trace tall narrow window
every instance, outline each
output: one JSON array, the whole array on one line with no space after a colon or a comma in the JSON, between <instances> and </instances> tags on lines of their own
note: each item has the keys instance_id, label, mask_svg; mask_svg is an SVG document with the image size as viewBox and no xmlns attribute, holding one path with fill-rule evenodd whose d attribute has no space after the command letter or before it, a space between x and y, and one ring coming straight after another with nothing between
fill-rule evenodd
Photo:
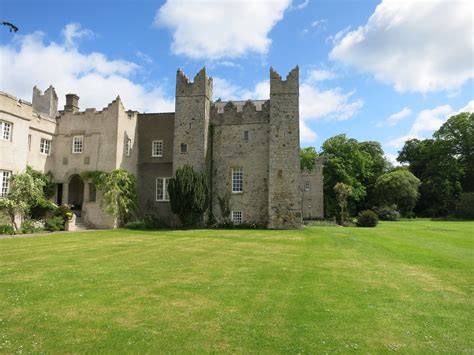
<instances>
[{"instance_id":1,"label":"tall narrow window","mask_svg":"<svg viewBox=\"0 0 474 355\"><path fill-rule=\"evenodd\" d=\"M41 137L40 146L40 153L44 154L49 155L51 150L51 140L46 139L42 138Z\"/></svg>"},{"instance_id":2,"label":"tall narrow window","mask_svg":"<svg viewBox=\"0 0 474 355\"><path fill-rule=\"evenodd\" d=\"M89 201L91 202L95 202L96 200L96 188L95 184L91 183L89 183Z\"/></svg>"},{"instance_id":3,"label":"tall narrow window","mask_svg":"<svg viewBox=\"0 0 474 355\"><path fill-rule=\"evenodd\" d=\"M9 189L9 182L11 174L11 172L9 171L4 170L0 170L0 198L5 197L7 196Z\"/></svg>"},{"instance_id":4,"label":"tall narrow window","mask_svg":"<svg viewBox=\"0 0 474 355\"><path fill-rule=\"evenodd\" d=\"M247 141L249 140L249 131L244 131L244 140Z\"/></svg>"},{"instance_id":5,"label":"tall narrow window","mask_svg":"<svg viewBox=\"0 0 474 355\"><path fill-rule=\"evenodd\" d=\"M83 152L83 136L74 136L73 138L72 149L72 153L77 154L79 154Z\"/></svg>"},{"instance_id":6,"label":"tall narrow window","mask_svg":"<svg viewBox=\"0 0 474 355\"><path fill-rule=\"evenodd\" d=\"M232 222L235 224L241 224L242 222L242 212L240 211L232 211Z\"/></svg>"},{"instance_id":7,"label":"tall narrow window","mask_svg":"<svg viewBox=\"0 0 474 355\"><path fill-rule=\"evenodd\" d=\"M162 157L163 153L163 141L161 140L154 140L152 143L152 157Z\"/></svg>"},{"instance_id":8,"label":"tall narrow window","mask_svg":"<svg viewBox=\"0 0 474 355\"><path fill-rule=\"evenodd\" d=\"M181 153L187 153L188 149L187 151L187 144L183 143L181 145Z\"/></svg>"},{"instance_id":9,"label":"tall narrow window","mask_svg":"<svg viewBox=\"0 0 474 355\"><path fill-rule=\"evenodd\" d=\"M235 193L242 193L243 191L243 169L240 167L236 167L232 169L232 192Z\"/></svg>"},{"instance_id":10,"label":"tall narrow window","mask_svg":"<svg viewBox=\"0 0 474 355\"><path fill-rule=\"evenodd\" d=\"M126 156L130 156L131 154L131 152L132 142L130 138L126 138L125 149Z\"/></svg>"},{"instance_id":11,"label":"tall narrow window","mask_svg":"<svg viewBox=\"0 0 474 355\"><path fill-rule=\"evenodd\" d=\"M157 177L159 178L156 178L156 201L169 201L168 187L169 181L170 178Z\"/></svg>"},{"instance_id":12,"label":"tall narrow window","mask_svg":"<svg viewBox=\"0 0 474 355\"><path fill-rule=\"evenodd\" d=\"M304 185L305 191L309 191L310 189L310 183L309 181L305 181Z\"/></svg>"},{"instance_id":13,"label":"tall narrow window","mask_svg":"<svg viewBox=\"0 0 474 355\"><path fill-rule=\"evenodd\" d=\"M12 123L4 121L0 121L0 138L4 140L11 140L12 124Z\"/></svg>"},{"instance_id":14,"label":"tall narrow window","mask_svg":"<svg viewBox=\"0 0 474 355\"><path fill-rule=\"evenodd\" d=\"M29 135L28 136L28 150L31 151L31 142L32 138L31 134Z\"/></svg>"}]
</instances>

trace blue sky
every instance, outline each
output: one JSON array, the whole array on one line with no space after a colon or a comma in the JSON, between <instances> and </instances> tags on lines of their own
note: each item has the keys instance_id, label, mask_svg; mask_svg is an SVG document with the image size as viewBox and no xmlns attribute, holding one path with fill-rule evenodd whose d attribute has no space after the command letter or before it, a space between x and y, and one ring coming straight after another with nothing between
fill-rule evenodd
<instances>
[{"instance_id":1,"label":"blue sky","mask_svg":"<svg viewBox=\"0 0 474 355\"><path fill-rule=\"evenodd\" d=\"M2 0L0 4L0 19L14 23L21 29L14 35L5 27L0 27L0 90L30 101L32 87L36 85L45 90L51 83L56 89L63 105L65 93L74 92L80 96L81 109L88 107L104 107L119 94L127 109L150 112L173 111L176 68L182 68L191 78L204 65L214 80L214 98L230 99L267 98L270 65L283 76L298 63L300 70L301 146L320 146L324 140L336 134L344 133L359 140L375 140L381 142L389 158L393 159L407 137L428 137L451 115L463 110L474 111L474 2L467 0L303 0L247 1L228 0L188 1L112 0L104 1L48 1Z\"/></svg>"}]
</instances>

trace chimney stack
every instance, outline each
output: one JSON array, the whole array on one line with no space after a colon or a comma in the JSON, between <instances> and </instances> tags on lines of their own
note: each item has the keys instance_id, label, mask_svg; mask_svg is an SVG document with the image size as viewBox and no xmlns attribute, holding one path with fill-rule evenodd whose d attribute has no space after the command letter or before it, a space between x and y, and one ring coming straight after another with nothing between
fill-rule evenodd
<instances>
[{"instance_id":1,"label":"chimney stack","mask_svg":"<svg viewBox=\"0 0 474 355\"><path fill-rule=\"evenodd\" d=\"M64 111L72 112L76 112L79 111L79 96L78 96L75 94L66 94L66 104L64 107Z\"/></svg>"}]
</instances>

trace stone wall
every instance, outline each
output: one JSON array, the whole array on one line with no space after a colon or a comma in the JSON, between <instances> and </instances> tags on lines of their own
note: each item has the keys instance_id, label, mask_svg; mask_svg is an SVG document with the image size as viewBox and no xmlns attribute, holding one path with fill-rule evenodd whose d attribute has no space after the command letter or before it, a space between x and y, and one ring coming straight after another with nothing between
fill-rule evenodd
<instances>
[{"instance_id":1,"label":"stone wall","mask_svg":"<svg viewBox=\"0 0 474 355\"><path fill-rule=\"evenodd\" d=\"M138 137L138 148L139 152L138 163L138 183L139 215L142 217L147 214L152 214L162 219L167 223L174 224L175 218L171 211L170 202L160 201L156 201L156 177L171 177L173 173L173 158L174 126L174 113L161 113L159 114L139 114L137 127ZM152 157L152 143L155 139L163 141L163 153L161 157Z\"/></svg>"},{"instance_id":2,"label":"stone wall","mask_svg":"<svg viewBox=\"0 0 474 355\"><path fill-rule=\"evenodd\" d=\"M315 167L312 171L304 170L301 173L302 208L303 218L306 219L315 219L324 218L324 208L323 185L323 165L324 161L323 158L316 158Z\"/></svg>"},{"instance_id":3,"label":"stone wall","mask_svg":"<svg viewBox=\"0 0 474 355\"><path fill-rule=\"evenodd\" d=\"M268 210L269 222L268 227L277 229L292 228L300 228L302 223L300 189L299 132L299 71L297 67L288 74L286 80L282 80L280 76L271 68L270 73L270 124L269 147L269 197Z\"/></svg>"},{"instance_id":4,"label":"stone wall","mask_svg":"<svg viewBox=\"0 0 474 355\"><path fill-rule=\"evenodd\" d=\"M255 105L249 101L245 105L240 113L231 102L227 103L223 113L218 113L214 106L212 111L211 148L211 181L212 213L219 222L223 222L219 198L227 200L231 211L242 211L242 223L255 223L266 226L268 222L268 156L269 104L264 105L261 111L257 111ZM232 193L232 170L235 166L243 169L243 193Z\"/></svg>"},{"instance_id":5,"label":"stone wall","mask_svg":"<svg viewBox=\"0 0 474 355\"><path fill-rule=\"evenodd\" d=\"M177 71L176 88L176 98L174 134L175 135L174 146L173 172L185 165L190 165L197 171L206 172L206 164L209 128L210 105L212 98L212 79L207 76L205 69L202 69L194 78L193 83L188 79L181 70ZM182 144L187 145L187 151L183 153L181 148Z\"/></svg>"}]
</instances>

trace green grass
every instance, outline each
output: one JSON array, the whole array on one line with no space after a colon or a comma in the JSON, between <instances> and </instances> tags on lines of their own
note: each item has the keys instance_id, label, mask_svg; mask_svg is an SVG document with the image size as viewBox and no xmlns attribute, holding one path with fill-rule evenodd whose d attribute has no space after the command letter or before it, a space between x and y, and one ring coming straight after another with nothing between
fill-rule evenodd
<instances>
[{"instance_id":1,"label":"green grass","mask_svg":"<svg viewBox=\"0 0 474 355\"><path fill-rule=\"evenodd\" d=\"M0 240L0 352L53 353L100 352L116 353L195 352L284 353L347 352L380 353L395 351L415 353L426 352L473 353L474 222L437 222L422 220L382 223L376 228L308 227L300 231L195 230L146 232L123 230L61 234Z\"/></svg>"}]
</instances>

